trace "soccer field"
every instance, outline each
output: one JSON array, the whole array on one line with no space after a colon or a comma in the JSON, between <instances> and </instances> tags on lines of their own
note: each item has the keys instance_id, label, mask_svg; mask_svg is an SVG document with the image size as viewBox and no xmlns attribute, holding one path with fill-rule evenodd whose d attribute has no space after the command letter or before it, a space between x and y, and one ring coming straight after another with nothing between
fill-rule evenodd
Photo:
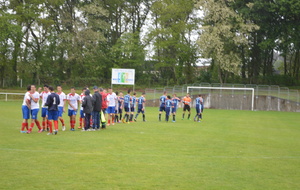
<instances>
[{"instance_id":1,"label":"soccer field","mask_svg":"<svg viewBox=\"0 0 300 190\"><path fill-rule=\"evenodd\" d=\"M137 123L110 125L107 130L91 132L71 131L59 131L58 135L48 136L44 133L39 134L35 125L33 134L22 134L18 132L22 121L20 102L0 102L1 127L0 138L0 165L1 171L0 189L231 189L300 189L300 113L274 112L261 112L218 110L205 110L203 122L199 123L181 119L182 109L178 110L177 123L157 122L157 108L146 108L146 123L140 122L142 118L140 114ZM68 120L65 113L65 120L69 129Z\"/></svg>"}]
</instances>

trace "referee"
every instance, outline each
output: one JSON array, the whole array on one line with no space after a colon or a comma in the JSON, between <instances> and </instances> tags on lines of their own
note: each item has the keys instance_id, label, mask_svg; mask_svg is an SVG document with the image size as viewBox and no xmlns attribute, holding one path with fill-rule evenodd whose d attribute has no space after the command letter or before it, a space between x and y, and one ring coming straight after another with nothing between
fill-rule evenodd
<instances>
[{"instance_id":1,"label":"referee","mask_svg":"<svg viewBox=\"0 0 300 190\"><path fill-rule=\"evenodd\" d=\"M187 119L190 120L191 110L190 104L191 106L191 100L189 92L183 99L182 101L184 105L183 110L182 120L183 120L185 116L185 112L187 111L189 112L188 117Z\"/></svg>"}]
</instances>

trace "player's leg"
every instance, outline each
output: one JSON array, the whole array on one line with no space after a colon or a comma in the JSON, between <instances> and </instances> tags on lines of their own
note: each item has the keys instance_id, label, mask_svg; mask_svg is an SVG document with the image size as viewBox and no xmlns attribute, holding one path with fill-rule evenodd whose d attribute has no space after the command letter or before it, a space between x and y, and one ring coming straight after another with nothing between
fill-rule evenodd
<instances>
[{"instance_id":1,"label":"player's leg","mask_svg":"<svg viewBox=\"0 0 300 190\"><path fill-rule=\"evenodd\" d=\"M58 118L62 125L62 131L65 131L65 126L63 116L62 118L63 112L63 107L58 107L59 109L59 115L58 113L59 117L60 118Z\"/></svg>"},{"instance_id":2,"label":"player's leg","mask_svg":"<svg viewBox=\"0 0 300 190\"><path fill-rule=\"evenodd\" d=\"M184 105L182 117L182 121L184 119L186 110L186 105Z\"/></svg>"},{"instance_id":3,"label":"player's leg","mask_svg":"<svg viewBox=\"0 0 300 190\"><path fill-rule=\"evenodd\" d=\"M30 111L28 107L23 105L22 108L23 119L22 126L20 132L22 133L26 133L25 128L28 130L28 119L30 119Z\"/></svg>"},{"instance_id":4,"label":"player's leg","mask_svg":"<svg viewBox=\"0 0 300 190\"><path fill-rule=\"evenodd\" d=\"M143 122L146 122L145 117L145 110L140 111L142 112L143 116Z\"/></svg>"},{"instance_id":5,"label":"player's leg","mask_svg":"<svg viewBox=\"0 0 300 190\"><path fill-rule=\"evenodd\" d=\"M161 116L163 108L160 106L159 109L159 121L161 121Z\"/></svg>"},{"instance_id":6,"label":"player's leg","mask_svg":"<svg viewBox=\"0 0 300 190\"><path fill-rule=\"evenodd\" d=\"M119 108L119 122L122 121L122 110L123 109Z\"/></svg>"},{"instance_id":7,"label":"player's leg","mask_svg":"<svg viewBox=\"0 0 300 190\"><path fill-rule=\"evenodd\" d=\"M188 118L186 119L190 120L191 110L189 104L187 109L189 114L188 113Z\"/></svg>"},{"instance_id":8,"label":"player's leg","mask_svg":"<svg viewBox=\"0 0 300 190\"><path fill-rule=\"evenodd\" d=\"M139 108L134 118L135 123L137 120L137 118L139 114L142 110L140 109Z\"/></svg>"}]
</instances>

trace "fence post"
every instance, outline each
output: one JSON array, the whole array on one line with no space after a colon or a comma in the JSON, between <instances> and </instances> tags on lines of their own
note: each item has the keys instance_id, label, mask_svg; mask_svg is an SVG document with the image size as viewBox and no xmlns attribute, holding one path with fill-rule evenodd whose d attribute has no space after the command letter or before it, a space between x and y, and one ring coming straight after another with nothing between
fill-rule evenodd
<instances>
[{"instance_id":1,"label":"fence post","mask_svg":"<svg viewBox=\"0 0 300 190\"><path fill-rule=\"evenodd\" d=\"M6 92L6 99L5 99L7 103L7 96L8 94Z\"/></svg>"}]
</instances>

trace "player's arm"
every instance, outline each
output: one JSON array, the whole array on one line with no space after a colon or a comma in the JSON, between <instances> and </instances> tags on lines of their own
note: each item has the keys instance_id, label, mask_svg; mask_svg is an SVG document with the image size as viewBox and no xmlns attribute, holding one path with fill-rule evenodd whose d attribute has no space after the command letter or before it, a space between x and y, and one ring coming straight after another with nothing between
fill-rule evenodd
<instances>
[{"instance_id":1,"label":"player's arm","mask_svg":"<svg viewBox=\"0 0 300 190\"><path fill-rule=\"evenodd\" d=\"M81 105L81 99L82 98L78 97L77 102L79 108L79 105ZM78 110L74 108L75 111Z\"/></svg>"},{"instance_id":2,"label":"player's arm","mask_svg":"<svg viewBox=\"0 0 300 190\"><path fill-rule=\"evenodd\" d=\"M75 108L71 103L70 99L67 99L68 103L68 105L74 109L75 111Z\"/></svg>"},{"instance_id":3,"label":"player's arm","mask_svg":"<svg viewBox=\"0 0 300 190\"><path fill-rule=\"evenodd\" d=\"M30 100L31 101L30 99L26 99L26 107L27 105L28 109L32 109L31 108Z\"/></svg>"},{"instance_id":4,"label":"player's arm","mask_svg":"<svg viewBox=\"0 0 300 190\"><path fill-rule=\"evenodd\" d=\"M142 105L143 105L142 111L143 109L144 111L146 99L144 99L144 101Z\"/></svg>"},{"instance_id":5,"label":"player's arm","mask_svg":"<svg viewBox=\"0 0 300 190\"><path fill-rule=\"evenodd\" d=\"M46 101L44 105L46 106L50 106L51 104L51 96L48 96Z\"/></svg>"}]
</instances>

